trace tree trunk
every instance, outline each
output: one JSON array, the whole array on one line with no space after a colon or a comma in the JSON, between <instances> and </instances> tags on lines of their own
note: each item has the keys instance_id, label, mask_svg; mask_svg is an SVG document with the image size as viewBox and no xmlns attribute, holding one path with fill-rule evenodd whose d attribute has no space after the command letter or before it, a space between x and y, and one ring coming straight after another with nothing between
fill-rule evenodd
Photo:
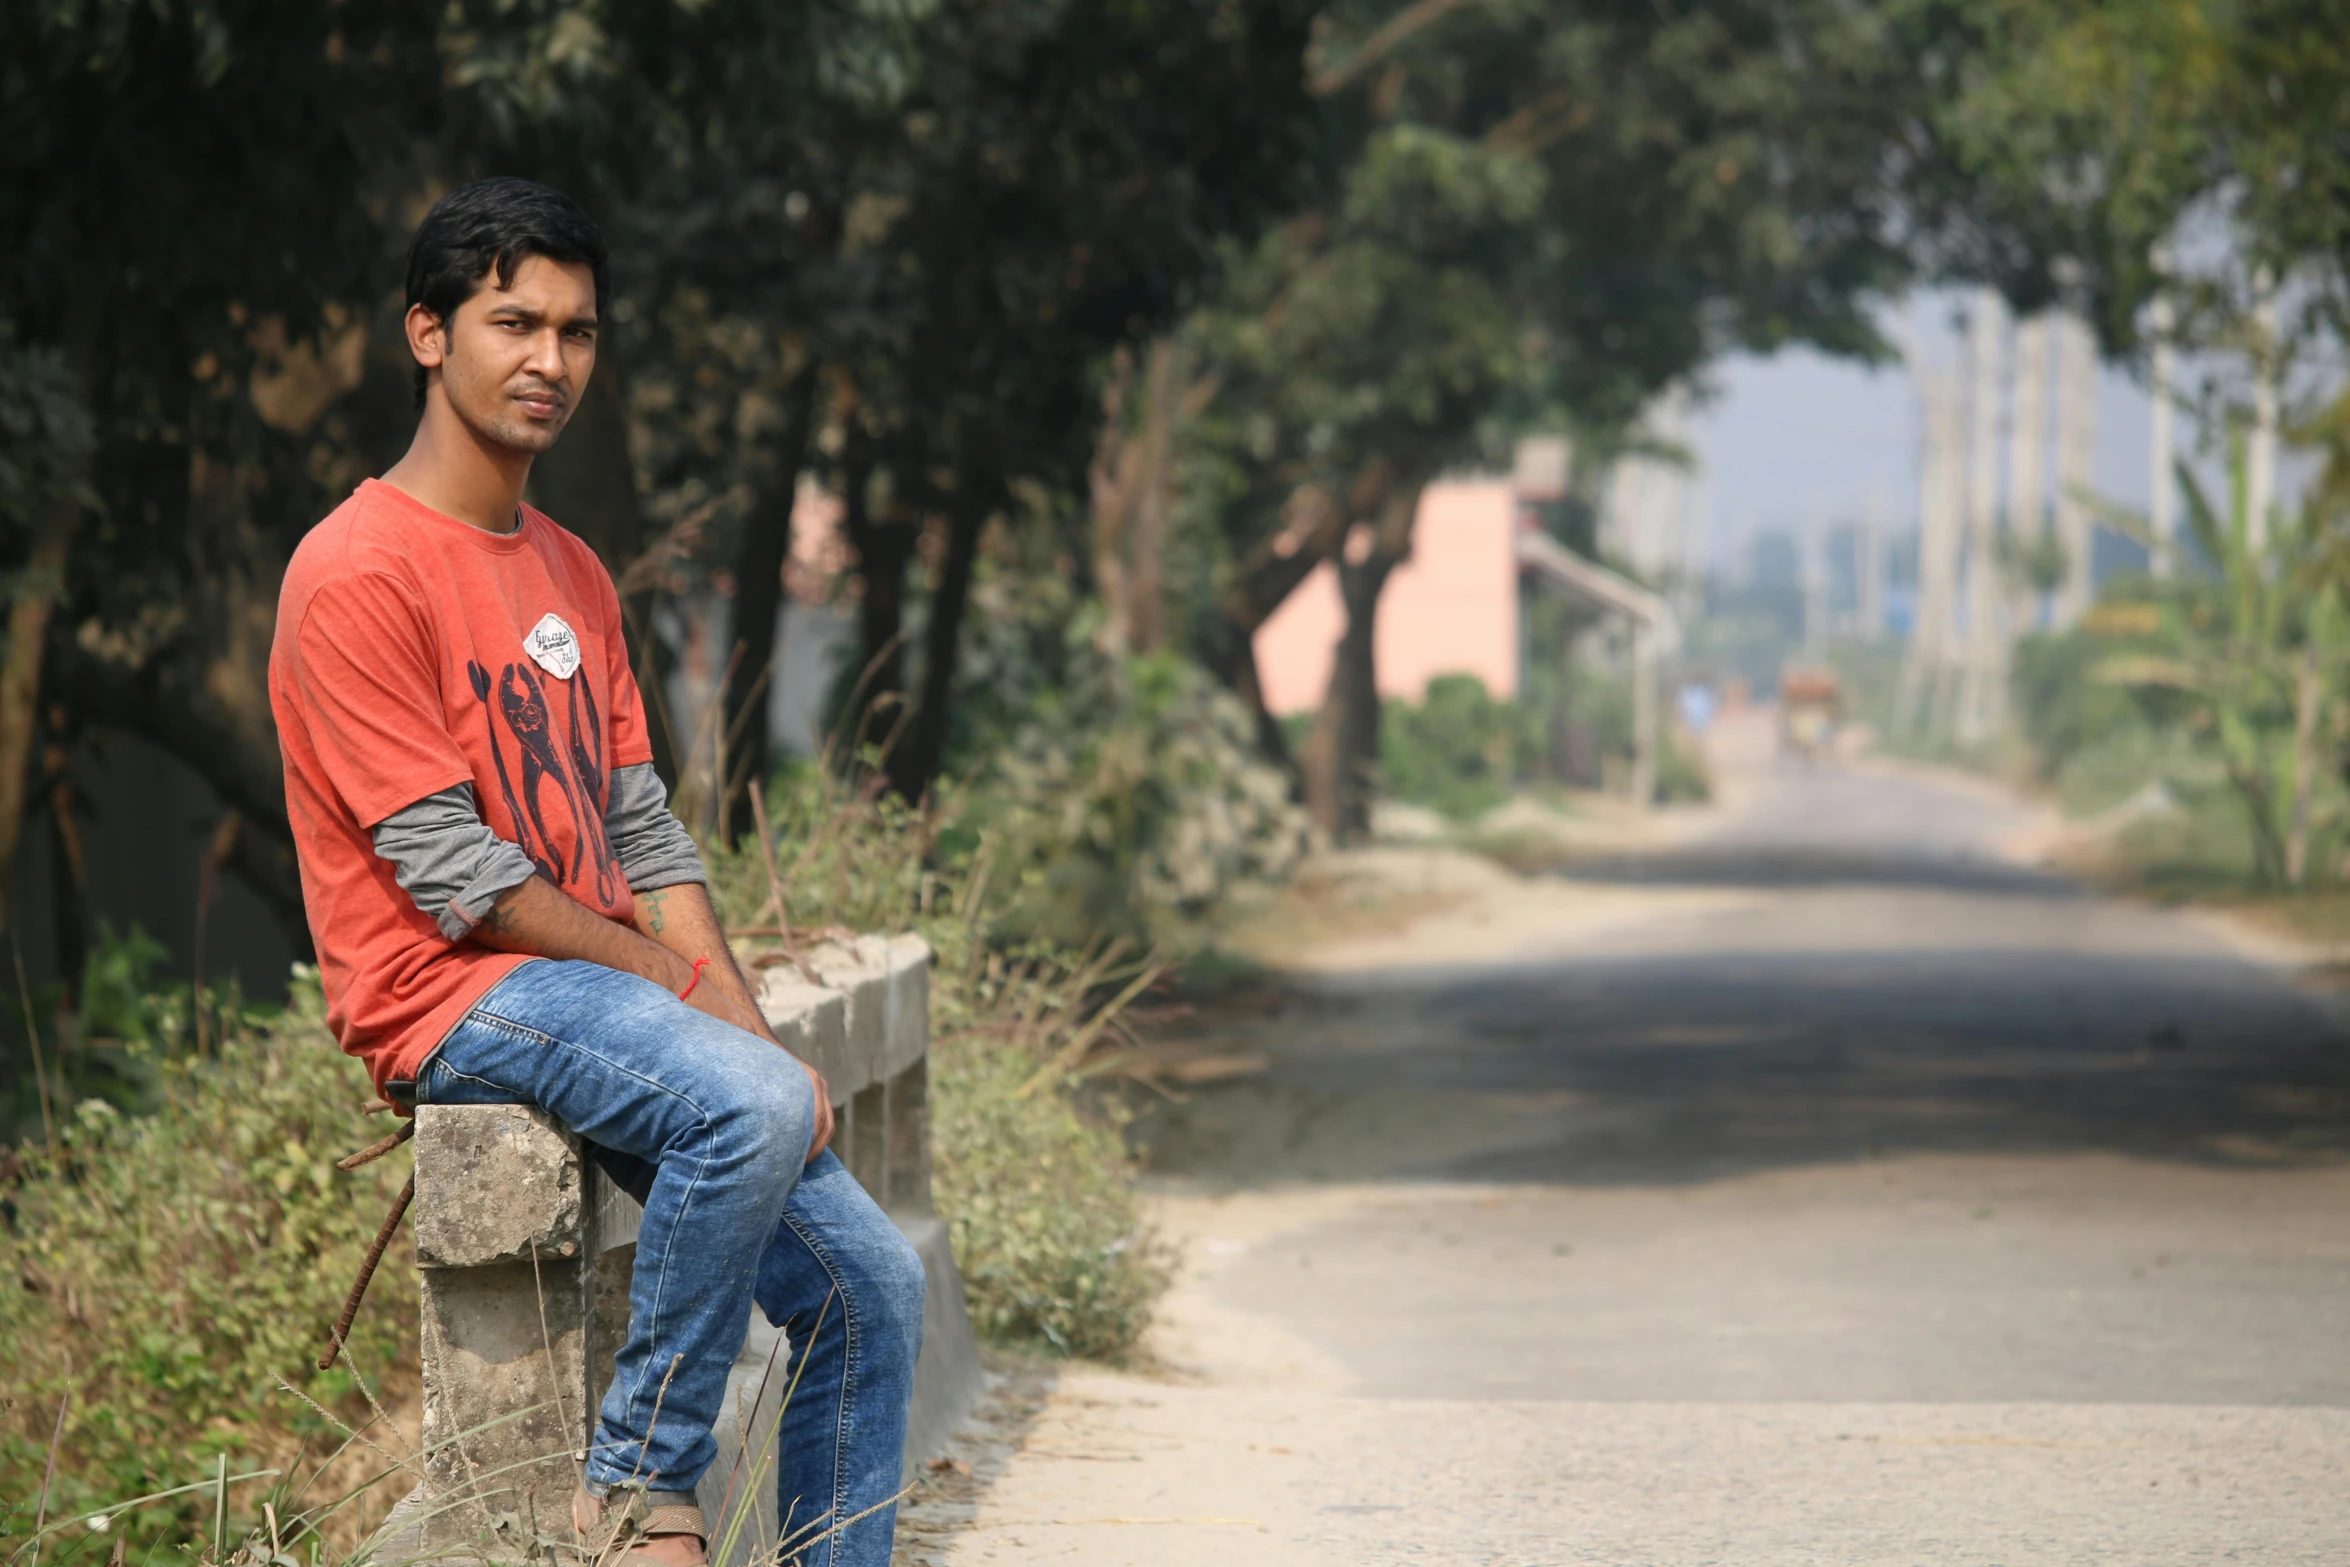
<instances>
[{"instance_id":1,"label":"tree trunk","mask_svg":"<svg viewBox=\"0 0 2350 1567\"><path fill-rule=\"evenodd\" d=\"M135 661L120 660L64 642L55 649L55 688L86 725L120 728L148 739L186 762L253 829L240 833L230 866L272 910L295 953L307 956L311 947L284 795L282 761L266 700L266 643L218 649L191 634ZM243 598L241 587L214 578L203 585L204 596L217 602Z\"/></svg>"},{"instance_id":2,"label":"tree trunk","mask_svg":"<svg viewBox=\"0 0 2350 1567\"><path fill-rule=\"evenodd\" d=\"M800 373L785 391L785 417L774 443L773 468L745 522L735 562L734 646L729 655L730 676L721 700L720 719L730 730L725 754L747 762L747 788L762 788L777 759L772 755L769 719L775 683L782 678L778 637L783 609L783 572L791 550L793 512L813 416L817 379L812 366ZM722 832L731 846L754 827L749 793L727 792Z\"/></svg>"},{"instance_id":3,"label":"tree trunk","mask_svg":"<svg viewBox=\"0 0 2350 1567\"><path fill-rule=\"evenodd\" d=\"M1172 451L1181 356L1172 342L1162 337L1150 347L1131 538L1129 616L1132 645L1136 652L1154 652L1165 644L1164 563L1166 534L1172 499Z\"/></svg>"},{"instance_id":4,"label":"tree trunk","mask_svg":"<svg viewBox=\"0 0 2350 1567\"><path fill-rule=\"evenodd\" d=\"M857 557L855 568L859 583L859 661L854 695L839 720L853 753L871 744L886 744L902 724L905 657L903 624L907 571L919 538L918 521L904 516L874 520L868 507L873 458L853 437L845 466L843 529Z\"/></svg>"},{"instance_id":5,"label":"tree trunk","mask_svg":"<svg viewBox=\"0 0 2350 1567\"><path fill-rule=\"evenodd\" d=\"M1379 598L1394 569L1409 558L1421 484L1383 481L1356 489L1357 516L1369 510L1371 519L1355 523L1334 560L1346 619L1335 653L1330 683L1307 764L1307 806L1336 844L1346 845L1367 838L1380 758L1381 717L1375 653L1375 629Z\"/></svg>"},{"instance_id":6,"label":"tree trunk","mask_svg":"<svg viewBox=\"0 0 2350 1567\"><path fill-rule=\"evenodd\" d=\"M1097 642L1105 653L1124 653L1132 643L1127 550L1140 448L1126 430L1126 402L1132 387L1134 369L1132 351L1121 344L1113 356L1111 375L1102 392L1102 424L1089 468L1090 554L1095 589L1103 604L1104 618Z\"/></svg>"},{"instance_id":7,"label":"tree trunk","mask_svg":"<svg viewBox=\"0 0 2350 1567\"><path fill-rule=\"evenodd\" d=\"M67 1014L78 1012L90 932L87 862L81 832L71 759L74 736L65 732L62 709L52 708L43 755L43 771L51 849L52 915L56 970L60 983L60 1011Z\"/></svg>"},{"instance_id":8,"label":"tree trunk","mask_svg":"<svg viewBox=\"0 0 2350 1567\"><path fill-rule=\"evenodd\" d=\"M1238 632L1228 617L1220 616L1210 631L1204 660L1211 673L1235 693L1249 710L1253 720L1256 747L1261 756L1289 776L1293 799L1303 799L1303 776L1279 719L1271 713L1263 695L1252 636Z\"/></svg>"},{"instance_id":9,"label":"tree trunk","mask_svg":"<svg viewBox=\"0 0 2350 1567\"><path fill-rule=\"evenodd\" d=\"M7 663L0 671L0 927L7 919L7 889L22 831L49 623L61 590L71 539L81 517L78 505L66 503L52 513L36 535L24 585L8 616Z\"/></svg>"},{"instance_id":10,"label":"tree trunk","mask_svg":"<svg viewBox=\"0 0 2350 1567\"><path fill-rule=\"evenodd\" d=\"M967 474L964 485L955 495L949 517L948 547L932 599L927 632L921 694L912 714L910 732L889 759L889 773L892 789L908 802L923 803L942 764L959 650L959 638L980 535L999 498L993 477L977 482Z\"/></svg>"},{"instance_id":11,"label":"tree trunk","mask_svg":"<svg viewBox=\"0 0 2350 1567\"><path fill-rule=\"evenodd\" d=\"M1375 627L1379 596L1389 575L1403 557L1375 547L1357 561L1341 557L1336 563L1346 619L1335 651L1328 693L1317 721L1307 760L1307 807L1336 844L1348 845L1367 838L1379 759L1380 709L1375 654Z\"/></svg>"},{"instance_id":12,"label":"tree trunk","mask_svg":"<svg viewBox=\"0 0 2350 1567\"><path fill-rule=\"evenodd\" d=\"M1206 662L1211 672L1246 703L1254 716L1259 749L1264 758L1291 775L1296 798L1304 799L1307 777L1290 751L1280 723L1266 705L1253 649L1253 635L1330 554L1339 535L1344 518L1331 495L1319 486L1302 486L1284 508L1284 527L1245 558L1233 584L1218 603L1217 622L1204 639Z\"/></svg>"}]
</instances>

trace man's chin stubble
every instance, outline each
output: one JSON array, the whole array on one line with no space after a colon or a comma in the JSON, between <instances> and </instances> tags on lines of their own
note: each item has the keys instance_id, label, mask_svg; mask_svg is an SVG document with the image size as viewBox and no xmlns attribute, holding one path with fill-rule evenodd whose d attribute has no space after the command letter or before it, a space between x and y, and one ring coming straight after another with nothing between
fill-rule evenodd
<instances>
[{"instance_id":1,"label":"man's chin stubble","mask_svg":"<svg viewBox=\"0 0 2350 1567\"><path fill-rule=\"evenodd\" d=\"M554 446L568 422L566 409L566 416L544 423L512 418L500 418L478 428L494 443L513 451L534 456L543 454Z\"/></svg>"}]
</instances>

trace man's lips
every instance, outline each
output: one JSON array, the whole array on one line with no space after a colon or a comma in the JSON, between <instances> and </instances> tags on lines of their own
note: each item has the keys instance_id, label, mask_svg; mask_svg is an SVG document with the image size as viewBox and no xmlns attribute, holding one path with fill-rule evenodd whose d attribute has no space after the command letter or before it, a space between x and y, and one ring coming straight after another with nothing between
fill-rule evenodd
<instances>
[{"instance_id":1,"label":"man's lips","mask_svg":"<svg viewBox=\"0 0 2350 1567\"><path fill-rule=\"evenodd\" d=\"M555 417L564 407L564 398L552 392L526 392L517 395L515 400L525 412L534 417L543 419Z\"/></svg>"}]
</instances>

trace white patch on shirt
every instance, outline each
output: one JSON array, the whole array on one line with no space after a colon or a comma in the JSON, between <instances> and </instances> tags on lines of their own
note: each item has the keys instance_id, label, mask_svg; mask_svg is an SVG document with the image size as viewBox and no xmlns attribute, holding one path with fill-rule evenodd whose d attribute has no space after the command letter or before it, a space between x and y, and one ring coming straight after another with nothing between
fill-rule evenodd
<instances>
[{"instance_id":1,"label":"white patch on shirt","mask_svg":"<svg viewBox=\"0 0 2350 1567\"><path fill-rule=\"evenodd\" d=\"M568 680L581 666L581 653L578 638L569 625L551 611L535 625L523 640L524 649L540 667L556 680Z\"/></svg>"}]
</instances>

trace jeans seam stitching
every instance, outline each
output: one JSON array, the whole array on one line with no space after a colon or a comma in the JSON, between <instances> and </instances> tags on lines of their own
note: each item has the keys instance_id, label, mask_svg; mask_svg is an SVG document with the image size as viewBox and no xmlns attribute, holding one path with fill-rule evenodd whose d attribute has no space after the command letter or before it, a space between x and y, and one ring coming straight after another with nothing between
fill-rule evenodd
<instances>
[{"instance_id":1,"label":"jeans seam stitching","mask_svg":"<svg viewBox=\"0 0 2350 1567\"><path fill-rule=\"evenodd\" d=\"M842 1382L835 1419L832 1512L835 1520L831 1530L843 1528L849 1483L846 1454L855 1437L850 1416L851 1390L856 1384L860 1362L861 1337L854 1293L847 1287L835 1259L816 1237L801 1225L787 1208L783 1220L822 1266L841 1305L844 1341ZM833 1533L828 1541L828 1559L837 1560L841 1534Z\"/></svg>"}]
</instances>

